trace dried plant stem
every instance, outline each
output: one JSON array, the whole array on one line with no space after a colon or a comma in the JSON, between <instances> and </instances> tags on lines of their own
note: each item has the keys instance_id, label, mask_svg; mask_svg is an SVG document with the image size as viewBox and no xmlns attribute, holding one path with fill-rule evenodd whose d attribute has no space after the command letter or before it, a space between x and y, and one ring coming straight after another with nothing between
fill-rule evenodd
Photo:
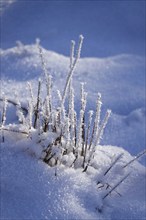
<instances>
[{"instance_id":1,"label":"dried plant stem","mask_svg":"<svg viewBox=\"0 0 146 220\"><path fill-rule=\"evenodd\" d=\"M68 74L66 82L63 93L62 98L61 109L62 111L62 105L63 107L66 97L66 95L70 81L75 70L76 66L77 63L80 57L81 50L83 41L83 37L81 34L79 37L79 45L77 50L75 59L72 65Z\"/></svg>"},{"instance_id":2,"label":"dried plant stem","mask_svg":"<svg viewBox=\"0 0 146 220\"><path fill-rule=\"evenodd\" d=\"M4 130L5 131L19 133L28 135L29 133L25 131L17 130L9 129L0 127L0 130Z\"/></svg>"},{"instance_id":3,"label":"dried plant stem","mask_svg":"<svg viewBox=\"0 0 146 220\"><path fill-rule=\"evenodd\" d=\"M107 170L105 171L104 176L107 175L107 174L114 166L122 157L123 155L123 153L122 153L116 157Z\"/></svg>"},{"instance_id":4,"label":"dried plant stem","mask_svg":"<svg viewBox=\"0 0 146 220\"><path fill-rule=\"evenodd\" d=\"M88 168L88 166L89 166L93 156L96 149L96 147L99 143L103 133L104 129L105 128L111 113L111 110L107 110L106 114L100 127L98 131L98 135L97 133L95 137L96 137L96 139L94 145L92 143L92 150L91 150L87 164L83 171L84 172L86 172Z\"/></svg>"},{"instance_id":5,"label":"dried plant stem","mask_svg":"<svg viewBox=\"0 0 146 220\"><path fill-rule=\"evenodd\" d=\"M9 99L7 99L7 102L15 106L19 106L20 105L16 102ZM21 105L21 110L25 113L27 114L28 113L28 109L22 106ZM0 102L1 100L3 103L4 99L2 98L0 98Z\"/></svg>"},{"instance_id":6,"label":"dried plant stem","mask_svg":"<svg viewBox=\"0 0 146 220\"><path fill-rule=\"evenodd\" d=\"M39 115L39 111L40 99L40 95L41 85L41 81L39 78L38 84L38 88L37 99L36 108L34 114L34 126L32 127L36 128L37 124L37 122Z\"/></svg>"},{"instance_id":7,"label":"dried plant stem","mask_svg":"<svg viewBox=\"0 0 146 220\"><path fill-rule=\"evenodd\" d=\"M102 138L103 133L108 121L111 114L111 110L107 110L106 114L100 127L97 134L96 135L95 145L93 146L97 146L100 142L101 137Z\"/></svg>"},{"instance_id":8,"label":"dried plant stem","mask_svg":"<svg viewBox=\"0 0 146 220\"><path fill-rule=\"evenodd\" d=\"M101 95L102 94L98 93L97 98L96 110L95 115L94 125L93 126L92 133L89 145L89 150L90 150L93 143L93 141L95 138L97 131L98 133L100 118L101 106L102 104L101 99Z\"/></svg>"},{"instance_id":9,"label":"dried plant stem","mask_svg":"<svg viewBox=\"0 0 146 220\"><path fill-rule=\"evenodd\" d=\"M127 179L127 178L130 174L129 172L127 175L123 177L119 182L118 180L118 184L117 182L114 187L110 188L112 189L107 192L109 193L105 193L107 194L102 198L103 200L109 196L122 182L126 179Z\"/></svg>"},{"instance_id":10,"label":"dried plant stem","mask_svg":"<svg viewBox=\"0 0 146 220\"><path fill-rule=\"evenodd\" d=\"M70 56L70 70L72 68L74 59L74 53L75 45L75 41L72 40L71 43Z\"/></svg>"},{"instance_id":11,"label":"dried plant stem","mask_svg":"<svg viewBox=\"0 0 146 220\"><path fill-rule=\"evenodd\" d=\"M87 129L86 134L85 147L85 151L83 157L84 157L83 162L83 169L85 166L86 159L87 149L88 143L90 131L92 121L93 111L89 111L89 116Z\"/></svg>"},{"instance_id":12,"label":"dried plant stem","mask_svg":"<svg viewBox=\"0 0 146 220\"><path fill-rule=\"evenodd\" d=\"M3 129L5 125L6 119L6 115L7 107L8 103L6 97L5 97L3 101L3 109L1 122L2 130L2 141L4 144L4 138L5 140L4 135L4 129Z\"/></svg>"},{"instance_id":13,"label":"dried plant stem","mask_svg":"<svg viewBox=\"0 0 146 220\"><path fill-rule=\"evenodd\" d=\"M142 151L137 155L133 158L133 159L123 166L123 168L125 168L135 161L137 160L141 157L146 154L146 149Z\"/></svg>"},{"instance_id":14,"label":"dried plant stem","mask_svg":"<svg viewBox=\"0 0 146 220\"><path fill-rule=\"evenodd\" d=\"M87 93L84 92L84 83L81 83L81 102L80 117L79 121L78 136L78 149L81 148L81 156L85 155L84 154L85 137L85 115L86 101Z\"/></svg>"},{"instance_id":15,"label":"dried plant stem","mask_svg":"<svg viewBox=\"0 0 146 220\"><path fill-rule=\"evenodd\" d=\"M33 106L33 110L35 108L34 101L34 97L32 89L32 84L29 82L27 83L30 94L31 100L31 105Z\"/></svg>"}]
</instances>

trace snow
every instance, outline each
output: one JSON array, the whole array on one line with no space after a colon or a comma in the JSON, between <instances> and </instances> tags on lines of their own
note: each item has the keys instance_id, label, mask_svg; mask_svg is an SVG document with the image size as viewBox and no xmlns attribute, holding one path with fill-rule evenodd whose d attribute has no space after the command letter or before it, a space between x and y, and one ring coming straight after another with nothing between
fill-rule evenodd
<instances>
[{"instance_id":1,"label":"snow","mask_svg":"<svg viewBox=\"0 0 146 220\"><path fill-rule=\"evenodd\" d=\"M40 160L24 151L19 150L15 143L11 144L7 141L6 143L1 145L1 218L6 219L84 219L144 219L145 211L145 197L144 193L145 189L145 168L137 162L126 170L120 171L120 167L132 158L129 153L122 149L122 148L110 146L99 146L95 161L98 165L98 170L90 169L87 174L82 172L80 169L66 168L60 165L57 169L57 176L55 176L55 168L51 168ZM130 176L117 190L123 196L121 197L114 193L106 200L104 204L103 213L100 213L95 209L103 205L101 199L104 192L97 188L97 183L101 178L105 169L111 162L113 157L121 153L124 155L119 163L104 180L102 179L103 182L107 182L112 185L118 180L118 176L122 173L132 172ZM21 146L18 140L19 146L20 148Z\"/></svg>"},{"instance_id":2,"label":"snow","mask_svg":"<svg viewBox=\"0 0 146 220\"><path fill-rule=\"evenodd\" d=\"M58 104L57 89L62 93L69 70L70 61L68 46L71 39L75 38L82 32L85 38L80 60L73 76L73 85L75 92L75 108L79 118L80 112L80 83L85 82L84 89L88 92L85 115L90 110L96 110L96 102L98 94L102 95L102 105L101 118L103 119L107 109L111 109L112 113L104 133L101 145L97 146L92 160L87 172L82 172L81 166L82 162L81 157L76 161L75 168L70 167L76 157L71 152L67 155L62 155L58 146L54 147L53 151L59 158L60 164L55 165L52 159L51 163L55 167L51 167L42 161L44 157L43 149L58 136L53 133L46 133L41 136L44 148L39 143L38 130L31 129L29 139L26 134L4 131L4 143L2 143L2 131L0 131L1 152L0 168L1 166L0 177L1 184L0 193L0 219L17 219L38 220L71 219L126 220L132 219L139 220L146 219L146 169L145 156L123 168L137 154L145 149L145 122L146 118L145 101L145 80L144 33L144 1L122 1L118 3L114 1L97 1L93 3L78 1L76 6L75 1L69 1L65 3L57 1L51 1L43 3L39 1L26 1L8 0L2 1L0 15L2 19L1 60L1 83L0 98L5 97L13 101L20 99L22 106L27 107L29 94L27 82L31 82L34 96L37 92L38 80L41 76L44 82L44 74L37 45L34 39L41 37L43 47L42 48L47 70L52 75L54 107ZM6 122L6 127L16 131L24 130L17 120L17 108L8 102ZM110 195L103 199L111 188L105 189L109 185L114 186L129 173L129 175ZM0 118L3 106L0 100ZM64 140L64 147L68 140ZM107 171L112 164L111 170ZM45 91L41 90L43 96Z\"/></svg>"}]
</instances>

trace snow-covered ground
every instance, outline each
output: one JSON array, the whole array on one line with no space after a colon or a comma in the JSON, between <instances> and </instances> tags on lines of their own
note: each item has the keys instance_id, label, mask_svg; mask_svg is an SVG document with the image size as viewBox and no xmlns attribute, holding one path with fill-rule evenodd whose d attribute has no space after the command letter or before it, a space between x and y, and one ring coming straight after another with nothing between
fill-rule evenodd
<instances>
[{"instance_id":1,"label":"snow-covered ground","mask_svg":"<svg viewBox=\"0 0 146 220\"><path fill-rule=\"evenodd\" d=\"M1 219L44 219L52 220L57 219L105 219L111 220L124 219L133 219L138 220L145 219L145 168L137 162L130 166L124 169L120 168L132 159L129 153L121 148L112 146L98 146L96 155L94 161L96 163L97 169L89 169L87 173L82 173L81 169L66 168L59 165L56 172L56 168L51 168L42 161L37 159L32 155L27 153L26 149L21 149L23 140L14 142L14 136L9 135L6 140L5 144L1 144ZM104 184L105 182L113 186L120 180L122 175L126 175L130 172L130 175L111 195L104 200L101 199L105 194L107 190L101 190L97 183L102 180ZM102 179L105 171L109 166L114 157L121 154L123 152L123 156L115 167ZM23 145L26 147L27 142L23 141ZM102 212L97 211L101 208ZM54 175L57 171L57 176Z\"/></svg>"},{"instance_id":2,"label":"snow-covered ground","mask_svg":"<svg viewBox=\"0 0 146 220\"><path fill-rule=\"evenodd\" d=\"M56 18L54 14L55 10L50 16L54 16L49 31L50 42L46 34L46 27L44 22L47 18L47 11L55 8L52 2L44 10L44 5L40 3L35 5L33 1L29 2L32 7L28 7L27 1L10 1L6 3L4 1L1 16L2 16L2 26L1 73L1 98L5 92L6 97L12 100L16 100L16 92L25 107L28 98L27 81L31 82L35 93L37 92L38 80L39 77L44 77L38 49L34 42L35 38L41 36L43 45L45 45L43 51L47 68L53 79L53 100L56 95L57 88L62 92L68 72L69 66L69 58L63 54L67 54L67 45L64 40L70 39L81 32L85 32L85 41L83 47L83 52L84 58L81 58L73 77L75 92L75 108L79 114L80 82L86 82L85 87L88 93L86 114L91 109L95 110L97 94L97 92L101 92L103 101L102 112L102 118L107 108L112 110L112 115L106 128L101 145L97 147L97 152L94 159L96 169L89 169L87 173L82 173L81 169L66 168L62 165L55 168L51 168L46 164L36 158L33 153L28 153L29 143L25 140L25 136L5 132L5 142L1 144L1 212L1 219L30 219L34 220L45 219L84 219L123 220L135 219L139 220L146 219L146 201L145 156L140 159L140 163L136 161L123 170L122 167L131 160L133 156L145 149L145 119L146 115L145 104L145 59L143 49L144 42L143 33L143 17L144 13L141 5L135 2L133 9L128 16L128 7L132 7L130 1L128 1L125 13L125 20L127 17L130 24L126 26L122 19L113 25L111 38L112 40L118 25L123 32L119 24L126 28L125 35L116 35L118 42L113 43L108 41L105 45L98 38L98 46L92 46L93 37L89 35L95 27L93 21L93 29L88 24L87 27L81 22L88 17L85 12L85 8L82 9L83 20L79 15L81 8L77 7L76 19L72 25L79 28L74 28L76 32L70 31L71 36L65 32L58 34L59 30L56 25L58 20L57 13L60 17L65 10L70 15L72 12L67 10L71 1L59 10L58 6L59 2L56 1ZM130 173L130 176L104 200L102 199L107 189L101 190L97 184L100 180L113 186L124 176ZM11 123L18 123L14 106L9 103L7 111L7 117L6 124ZM116 17L121 8L125 9L126 4L122 3L114 5L113 0L111 6L112 10L112 15L108 14L104 21L106 22L111 15L111 22ZM119 155L123 153L122 157L103 180L103 174L112 162L114 156ZM101 17L103 12L108 12L108 1L101 3L98 9ZM35 28L36 16L38 14L38 30L41 34L39 35ZM104 43L106 39L105 35L112 29L108 29L106 33L102 32ZM137 39L133 27L137 29L139 34ZM16 19L18 15L21 21L22 27ZM18 41L16 47L13 42L17 40L22 40L22 43ZM59 54L45 48L53 49L60 52ZM72 10L76 8L72 1ZM71 15L67 25L67 30L69 30L69 23ZM104 23L100 21L100 30ZM99 52L103 58L97 58ZM95 10L93 10L94 17L88 16L95 19ZM37 11L33 19L33 11ZM94 58L90 58L92 50L93 54ZM99 49L97 54L93 49ZM26 16L26 11L29 18L25 20ZM121 39L121 48L118 44ZM1 110L3 108L2 103L0 103ZM135 20L132 19L135 12ZM101 207L102 213L98 212ZM57 103L54 100L54 107ZM62 24L60 19L60 29ZM87 39L87 49L85 49ZM65 16L62 22L66 20ZM35 25L33 29L31 25ZM141 11L141 16L138 16ZM107 51L104 51L106 46Z\"/></svg>"}]
</instances>

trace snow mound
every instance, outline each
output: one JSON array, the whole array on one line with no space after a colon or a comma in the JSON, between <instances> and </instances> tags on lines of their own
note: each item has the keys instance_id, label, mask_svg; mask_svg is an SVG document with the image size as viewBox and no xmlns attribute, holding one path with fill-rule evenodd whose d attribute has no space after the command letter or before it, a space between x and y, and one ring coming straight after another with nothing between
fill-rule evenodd
<instances>
[{"instance_id":1,"label":"snow mound","mask_svg":"<svg viewBox=\"0 0 146 220\"><path fill-rule=\"evenodd\" d=\"M80 169L65 168L62 166L57 168L57 176L55 176L55 168L51 168L40 160L26 154L21 150L19 151L13 146L6 143L1 146L1 218L4 219L61 219L128 219L143 219L145 215L145 198L144 194L145 188L145 170L143 166L136 162L131 166L127 168L126 173L130 171L131 175L117 188L118 193L123 194L120 196L114 192L107 199L103 205L102 202L102 192L97 188L97 183L106 168L110 163L114 155L124 154L116 168L108 175L104 181L108 181L112 186L116 182L118 177L122 174L118 166L120 166L132 159L131 155L121 148L110 146L99 146L97 151L96 160L98 163L99 169L95 170L89 170L88 173L82 173ZM102 213L99 213L96 208L101 206L104 205Z\"/></svg>"},{"instance_id":2,"label":"snow mound","mask_svg":"<svg viewBox=\"0 0 146 220\"><path fill-rule=\"evenodd\" d=\"M129 113L136 108L140 108L144 106L145 94L145 69L144 58L139 56L133 55L123 55L125 54L113 57L105 58L81 58L74 76L74 86L79 89L79 82L83 81L87 82L86 87L88 91L90 91L89 95L90 105L88 105L88 108L93 108L97 93L98 91L102 94L104 102L106 104L105 108L111 108L115 113L124 115ZM1 72L2 80L9 79L9 86L14 88L17 80L19 86L19 82L31 80L34 81L34 85L37 84L35 80L43 74L39 53L38 49L36 45L24 45L20 42L18 42L16 47L4 50L1 50ZM69 67L69 58L58 54L54 52L43 49L44 57L45 55L46 66L48 70L57 84L58 85L54 84L54 87L61 90L63 89L64 82L67 76ZM19 93L23 93L23 89L21 85L18 88ZM77 101L76 105L78 105L79 98L80 97L76 96ZM2 85L4 84L3 88L5 92L5 85L3 81ZM78 95L79 93L77 88Z\"/></svg>"}]
</instances>

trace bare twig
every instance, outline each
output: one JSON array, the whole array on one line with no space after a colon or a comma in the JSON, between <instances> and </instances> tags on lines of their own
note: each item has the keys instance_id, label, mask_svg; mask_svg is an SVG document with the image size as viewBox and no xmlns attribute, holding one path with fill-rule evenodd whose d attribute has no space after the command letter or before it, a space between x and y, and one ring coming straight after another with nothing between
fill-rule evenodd
<instances>
[{"instance_id":1,"label":"bare twig","mask_svg":"<svg viewBox=\"0 0 146 220\"><path fill-rule=\"evenodd\" d=\"M15 106L19 106L20 105L16 102L9 99L7 99L7 102ZM22 106L21 107L22 111L26 113L27 114L28 113L28 109ZM0 98L0 101L4 101L4 99L2 98Z\"/></svg>"},{"instance_id":2,"label":"bare twig","mask_svg":"<svg viewBox=\"0 0 146 220\"><path fill-rule=\"evenodd\" d=\"M126 179L127 179L127 178L130 174L129 172L127 175L123 177L120 181L117 182L119 183L114 184L116 185L112 187L111 190L110 189L102 199L103 199L103 200L109 196L121 183Z\"/></svg>"},{"instance_id":3,"label":"bare twig","mask_svg":"<svg viewBox=\"0 0 146 220\"><path fill-rule=\"evenodd\" d=\"M146 154L146 149L142 151L138 154L131 160L122 167L125 168L135 161L136 160L137 160L141 157Z\"/></svg>"},{"instance_id":4,"label":"bare twig","mask_svg":"<svg viewBox=\"0 0 146 220\"><path fill-rule=\"evenodd\" d=\"M4 130L5 131L19 133L28 135L29 133L25 131L17 130L9 129L0 127L0 130Z\"/></svg>"},{"instance_id":5,"label":"bare twig","mask_svg":"<svg viewBox=\"0 0 146 220\"><path fill-rule=\"evenodd\" d=\"M41 80L39 80L38 84L38 88L37 101L36 108L34 114L35 118L34 119L34 127L35 129L37 125L37 121L39 116L38 117L39 112L40 98L40 94L41 84Z\"/></svg>"},{"instance_id":6,"label":"bare twig","mask_svg":"<svg viewBox=\"0 0 146 220\"><path fill-rule=\"evenodd\" d=\"M119 155L118 155L115 159L111 164L107 170L105 171L104 176L108 173L117 162L118 161L120 160L123 155L123 153Z\"/></svg>"},{"instance_id":7,"label":"bare twig","mask_svg":"<svg viewBox=\"0 0 146 220\"><path fill-rule=\"evenodd\" d=\"M62 111L62 106L63 106L65 101L66 95L70 81L75 70L76 66L77 63L80 57L81 49L82 48L83 38L84 38L81 34L79 37L79 45L77 50L75 59L72 65L68 74L66 82L63 93L62 98L61 109Z\"/></svg>"}]
</instances>

